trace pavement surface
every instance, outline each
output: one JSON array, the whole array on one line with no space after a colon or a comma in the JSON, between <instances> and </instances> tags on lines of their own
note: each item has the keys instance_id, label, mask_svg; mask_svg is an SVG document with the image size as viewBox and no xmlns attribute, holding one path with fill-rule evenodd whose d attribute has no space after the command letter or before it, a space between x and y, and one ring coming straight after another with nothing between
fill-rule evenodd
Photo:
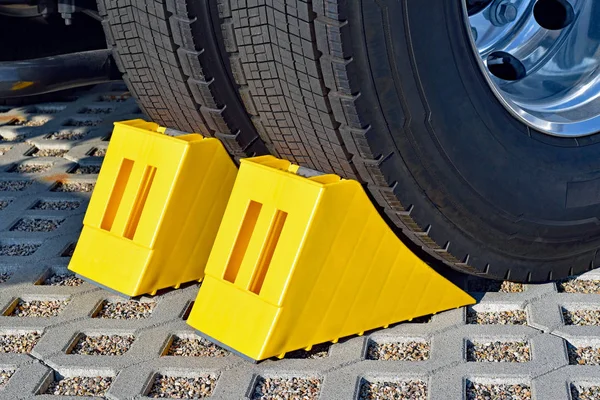
<instances>
[{"instance_id":1,"label":"pavement surface","mask_svg":"<svg viewBox=\"0 0 600 400\"><path fill-rule=\"evenodd\" d=\"M131 303L68 274L67 267L108 142L114 121L144 117L122 84L99 85L70 95L57 95L55 102L17 107L0 107L0 320L0 398L5 399L65 399L95 396L111 399L163 398L266 399L539 399L600 399L600 273L596 271L562 282L539 285L520 285L467 278L463 283L479 301L476 306L444 312L330 344L316 345L311 352L297 351L282 360L268 360L254 365L198 337L185 321L199 287L195 284Z\"/></svg>"}]
</instances>

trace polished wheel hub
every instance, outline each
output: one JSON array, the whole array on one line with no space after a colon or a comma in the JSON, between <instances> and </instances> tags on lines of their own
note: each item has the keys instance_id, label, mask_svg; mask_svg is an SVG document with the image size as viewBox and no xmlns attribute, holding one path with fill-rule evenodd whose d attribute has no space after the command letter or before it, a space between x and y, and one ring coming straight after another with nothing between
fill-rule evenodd
<instances>
[{"instance_id":1,"label":"polished wheel hub","mask_svg":"<svg viewBox=\"0 0 600 400\"><path fill-rule=\"evenodd\" d=\"M482 69L495 94L511 113L528 125L542 132L555 136L578 137L600 132L600 1L592 0L464 0L468 33Z\"/></svg>"}]
</instances>

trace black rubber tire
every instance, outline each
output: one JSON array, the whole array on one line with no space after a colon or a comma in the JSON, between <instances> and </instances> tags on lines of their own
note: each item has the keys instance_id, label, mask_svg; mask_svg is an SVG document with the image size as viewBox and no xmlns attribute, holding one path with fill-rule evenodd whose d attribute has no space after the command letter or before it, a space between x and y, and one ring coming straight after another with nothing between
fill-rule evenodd
<instances>
[{"instance_id":1,"label":"black rubber tire","mask_svg":"<svg viewBox=\"0 0 600 400\"><path fill-rule=\"evenodd\" d=\"M469 45L460 0L428 2L417 0L218 0L170 0L162 1L99 0L109 42L114 47L129 86L147 113L158 122L184 130L196 130L225 139L230 152L236 156L258 154L268 151L305 166L360 180L400 237L455 269L480 276L524 282L538 282L566 277L600 265L600 134L578 139L555 138L536 132L513 118L498 102L482 76Z\"/></svg>"}]
</instances>

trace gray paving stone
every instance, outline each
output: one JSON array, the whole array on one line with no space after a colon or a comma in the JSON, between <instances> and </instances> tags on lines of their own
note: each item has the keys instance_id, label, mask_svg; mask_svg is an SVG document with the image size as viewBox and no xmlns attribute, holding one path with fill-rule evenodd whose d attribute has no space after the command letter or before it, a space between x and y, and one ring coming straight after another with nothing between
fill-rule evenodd
<instances>
[{"instance_id":1,"label":"gray paving stone","mask_svg":"<svg viewBox=\"0 0 600 400\"><path fill-rule=\"evenodd\" d=\"M573 289L559 291L556 284L514 286L479 282L471 277L463 279L479 303L472 308L475 312L490 313L517 310L526 314L526 324L467 324L467 310L463 308L436 314L422 322L402 323L324 345L315 359L300 350L281 360L271 359L254 365L234 354L201 350L197 356L167 355L174 338L196 338L196 333L183 318L197 292L198 284L140 299L157 303L151 315L141 319L112 319L92 318L104 300L119 301L125 300L84 281L78 286L43 285L51 275L67 273L70 252L81 231L81 224L91 195L89 191L55 191L60 182L80 188L93 184L114 121L144 117L122 84L106 84L82 91L74 101L61 101L58 94L56 102L25 107L28 121L48 120L43 124L29 124L0 127L0 134L11 141L0 144L0 181L27 181L19 191L0 191L0 245L39 244L34 253L26 256L0 256L0 311L7 311L17 299L69 300L58 316L46 318L13 317L0 315L0 334L39 331L41 337L30 353L0 353L0 369L15 371L0 392L0 399L54 399L58 397L40 393L57 377L112 377L112 382L104 397L108 399L147 399L156 375L192 378L205 375L217 376L211 398L227 400L250 398L259 379L315 378L320 380L319 395L321 400L354 400L359 398L364 382L373 382L380 389L384 382L424 381L429 400L466 399L468 381L491 385L527 384L534 400L570 400L571 385L600 386L600 365L569 365L568 343L578 346L599 345L600 325L566 325L562 310L600 309L600 294L594 294L594 280L600 280L600 271L591 271L577 278L586 282L570 284ZM512 341L527 341L531 358L526 362L468 362L466 356L468 341ZM135 339L123 355L93 355L71 354L70 350L82 335L132 335ZM369 343L404 343L416 340L429 343L428 357L423 361L371 360L367 357ZM53 232L29 232L9 231L22 218L65 220ZM32 162L52 164L49 169L33 173L8 172L15 166ZM33 157L34 148L67 150L58 157ZM79 207L35 206L41 202L80 202ZM65 396L60 399L78 399L82 397Z\"/></svg>"}]
</instances>

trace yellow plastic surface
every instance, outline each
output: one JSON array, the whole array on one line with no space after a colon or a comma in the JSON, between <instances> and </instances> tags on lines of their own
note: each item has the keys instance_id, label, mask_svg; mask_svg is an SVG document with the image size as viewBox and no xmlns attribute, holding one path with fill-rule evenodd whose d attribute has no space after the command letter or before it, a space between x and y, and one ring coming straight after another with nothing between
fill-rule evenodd
<instances>
[{"instance_id":1,"label":"yellow plastic surface","mask_svg":"<svg viewBox=\"0 0 600 400\"><path fill-rule=\"evenodd\" d=\"M204 138L197 133L173 137L160 133L165 130L156 124L140 120L117 122L84 220L84 227L69 265L69 270L103 286L132 297L147 293L154 294L161 288L176 287L185 282L202 280L206 264L238 170L218 139Z\"/></svg>"},{"instance_id":2,"label":"yellow plastic surface","mask_svg":"<svg viewBox=\"0 0 600 400\"><path fill-rule=\"evenodd\" d=\"M188 320L189 324L208 338L255 360L276 356L283 357L286 352L341 338L416 317L475 303L474 299L437 273L410 251L396 236L382 219L357 181L340 179L337 175L324 175L308 178L295 175L298 167L269 155L243 160L205 271L206 275Z\"/></svg>"}]
</instances>

